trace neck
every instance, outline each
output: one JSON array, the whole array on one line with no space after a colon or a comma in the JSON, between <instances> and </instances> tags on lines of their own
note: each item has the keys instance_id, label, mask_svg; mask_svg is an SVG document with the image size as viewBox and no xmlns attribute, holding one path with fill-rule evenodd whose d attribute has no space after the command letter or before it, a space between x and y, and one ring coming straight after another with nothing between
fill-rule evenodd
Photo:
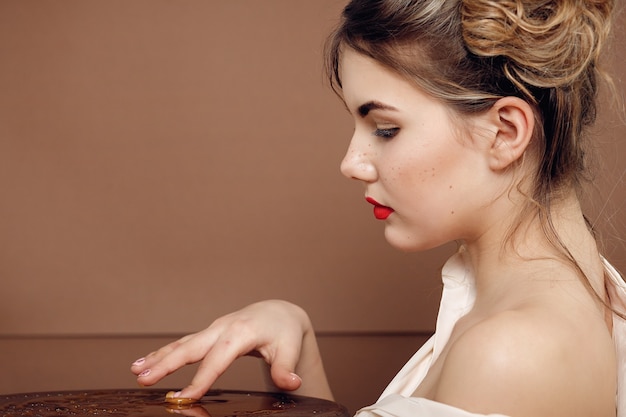
<instances>
[{"instance_id":1,"label":"neck","mask_svg":"<svg viewBox=\"0 0 626 417\"><path fill-rule=\"evenodd\" d=\"M477 304L509 306L524 297L532 296L534 291L544 291L546 286L554 286L555 282L567 285L582 285L587 278L591 286L599 295L604 293L603 271L595 240L585 222L579 202L575 195L573 193L551 206L551 218L556 236L550 240L546 233L546 220L541 220L538 215L526 216L515 229L512 221L502 221L492 226L489 231L476 240L463 242L465 256L473 269L476 278ZM509 239L501 238L510 235ZM509 230L514 230L512 236Z\"/></svg>"}]
</instances>

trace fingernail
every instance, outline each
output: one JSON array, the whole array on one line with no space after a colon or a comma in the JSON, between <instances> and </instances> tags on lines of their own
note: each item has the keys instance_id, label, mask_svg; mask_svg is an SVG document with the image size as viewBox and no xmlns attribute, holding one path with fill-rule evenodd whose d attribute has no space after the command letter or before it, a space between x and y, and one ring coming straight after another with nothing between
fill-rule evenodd
<instances>
[{"instance_id":1,"label":"fingernail","mask_svg":"<svg viewBox=\"0 0 626 417\"><path fill-rule=\"evenodd\" d=\"M143 364L145 362L145 358L142 357L142 358L135 360L132 364L133 366L137 366Z\"/></svg>"},{"instance_id":2,"label":"fingernail","mask_svg":"<svg viewBox=\"0 0 626 417\"><path fill-rule=\"evenodd\" d=\"M181 391L173 392L175 391L168 391L166 395L166 399L169 399L176 398L180 397L181 393Z\"/></svg>"},{"instance_id":3,"label":"fingernail","mask_svg":"<svg viewBox=\"0 0 626 417\"><path fill-rule=\"evenodd\" d=\"M295 381L300 381L301 383L301 378L296 374L294 373L290 373L291 377L292 380Z\"/></svg>"},{"instance_id":4,"label":"fingernail","mask_svg":"<svg viewBox=\"0 0 626 417\"><path fill-rule=\"evenodd\" d=\"M143 377L148 376L151 372L151 370L149 369L147 369L143 371L137 376L139 377Z\"/></svg>"}]
</instances>

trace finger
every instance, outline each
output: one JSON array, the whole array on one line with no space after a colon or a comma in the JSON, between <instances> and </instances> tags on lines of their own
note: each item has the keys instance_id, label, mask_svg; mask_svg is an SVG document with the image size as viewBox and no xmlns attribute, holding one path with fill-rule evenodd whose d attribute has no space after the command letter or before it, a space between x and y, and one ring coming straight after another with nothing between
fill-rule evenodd
<instances>
[{"instance_id":1,"label":"finger","mask_svg":"<svg viewBox=\"0 0 626 417\"><path fill-rule=\"evenodd\" d=\"M146 367L145 365L146 359L146 357L143 357L136 360L131 364L131 368L130 369L133 374L137 375L141 373Z\"/></svg>"},{"instance_id":2,"label":"finger","mask_svg":"<svg viewBox=\"0 0 626 417\"><path fill-rule=\"evenodd\" d=\"M201 337L187 337L173 343L157 351L155 355L147 357L144 363L140 366L141 371L138 375L137 381L141 385L147 386L152 385L159 381L166 376L186 365L198 362L206 355L211 345L211 338L205 335Z\"/></svg>"},{"instance_id":3,"label":"finger","mask_svg":"<svg viewBox=\"0 0 626 417\"><path fill-rule=\"evenodd\" d=\"M270 365L270 373L273 383L280 389L291 391L298 389L301 385L302 381L300 377L294 372L299 359L300 351L297 344L289 343L284 343L282 349L277 350L273 358L266 359Z\"/></svg>"},{"instance_id":4,"label":"finger","mask_svg":"<svg viewBox=\"0 0 626 417\"><path fill-rule=\"evenodd\" d=\"M181 391L179 396L185 398L199 399L208 391L215 382L230 366L239 357L246 354L251 349L248 345L235 343L229 338L224 340L218 340L202 361L190 384Z\"/></svg>"},{"instance_id":5,"label":"finger","mask_svg":"<svg viewBox=\"0 0 626 417\"><path fill-rule=\"evenodd\" d=\"M134 361L131 365L131 372L137 375L141 373L145 370L150 368L156 363L183 344L193 335L189 335L168 344L162 347L158 350L150 353L144 357L138 359Z\"/></svg>"},{"instance_id":6,"label":"finger","mask_svg":"<svg viewBox=\"0 0 626 417\"><path fill-rule=\"evenodd\" d=\"M131 365L131 372L137 375L149 367L170 351L171 351L170 345L161 348L157 351L154 351L145 356L134 361Z\"/></svg>"},{"instance_id":7,"label":"finger","mask_svg":"<svg viewBox=\"0 0 626 417\"><path fill-rule=\"evenodd\" d=\"M272 380L276 386L280 389L288 391L293 391L298 389L302 385L302 381L300 377L294 372L285 367L275 365L271 367L271 374Z\"/></svg>"}]
</instances>

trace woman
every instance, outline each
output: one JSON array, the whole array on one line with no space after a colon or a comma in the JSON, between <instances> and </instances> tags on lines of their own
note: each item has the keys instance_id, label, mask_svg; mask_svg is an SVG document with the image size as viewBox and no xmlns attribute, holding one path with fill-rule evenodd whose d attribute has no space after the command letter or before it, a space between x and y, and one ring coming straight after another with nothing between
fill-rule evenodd
<instances>
[{"instance_id":1,"label":"woman","mask_svg":"<svg viewBox=\"0 0 626 417\"><path fill-rule=\"evenodd\" d=\"M341 167L343 174L364 183L366 200L374 206L374 216L385 223L385 239L402 251L420 251L456 240L460 248L442 269L444 288L435 336L407 363L374 405L360 410L358 415L387 415L467 416L493 414L513 416L626 416L625 394L618 394L618 381L624 374L626 284L598 252L597 243L581 211L578 194L586 172L587 129L595 119L599 53L608 35L613 2L598 0L353 0L344 10L342 23L328 41L328 72L333 86L354 118L355 131ZM190 386L175 395L198 399L237 357L253 352L270 364L272 380L278 388L332 400L310 320L298 306L274 300L258 303L215 321L209 328L168 345L131 365L141 384L150 385L187 363L203 361Z\"/></svg>"}]
</instances>

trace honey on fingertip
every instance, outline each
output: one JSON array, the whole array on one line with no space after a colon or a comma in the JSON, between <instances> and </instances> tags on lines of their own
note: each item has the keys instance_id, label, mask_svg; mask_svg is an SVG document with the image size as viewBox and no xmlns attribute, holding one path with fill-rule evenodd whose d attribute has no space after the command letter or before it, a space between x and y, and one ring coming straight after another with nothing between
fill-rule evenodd
<instances>
[{"instance_id":1,"label":"honey on fingertip","mask_svg":"<svg viewBox=\"0 0 626 417\"><path fill-rule=\"evenodd\" d=\"M169 391L166 395L166 401L172 404L179 405L187 405L192 404L198 401L198 400L192 398L174 397L175 393L175 391Z\"/></svg>"}]
</instances>

